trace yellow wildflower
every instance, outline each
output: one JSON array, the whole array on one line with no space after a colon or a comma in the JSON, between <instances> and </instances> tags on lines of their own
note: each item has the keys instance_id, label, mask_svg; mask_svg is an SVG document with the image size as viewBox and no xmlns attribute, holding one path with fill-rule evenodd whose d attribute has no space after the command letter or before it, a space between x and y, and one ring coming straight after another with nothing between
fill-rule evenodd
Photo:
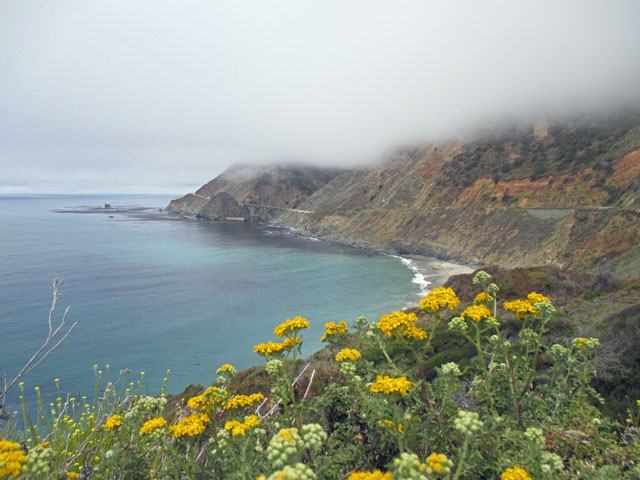
<instances>
[{"instance_id":1,"label":"yellow wildflower","mask_svg":"<svg viewBox=\"0 0 640 480\"><path fill-rule=\"evenodd\" d=\"M421 300L419 305L422 310L428 310L435 312L447 307L451 310L455 310L460 302L455 292L450 287L439 287L428 293L426 297Z\"/></svg>"},{"instance_id":2,"label":"yellow wildflower","mask_svg":"<svg viewBox=\"0 0 640 480\"><path fill-rule=\"evenodd\" d=\"M106 420L103 426L104 429L108 430L112 430L122 425L123 423L123 417L120 415L115 414L117 415L113 415Z\"/></svg>"},{"instance_id":3,"label":"yellow wildflower","mask_svg":"<svg viewBox=\"0 0 640 480\"><path fill-rule=\"evenodd\" d=\"M187 401L187 405L192 409L197 410L202 410L208 408L212 402L208 400L202 395L198 395L191 398Z\"/></svg>"},{"instance_id":4,"label":"yellow wildflower","mask_svg":"<svg viewBox=\"0 0 640 480\"><path fill-rule=\"evenodd\" d=\"M261 393L255 393L248 396L246 395L237 395L229 399L224 406L225 411L226 410L244 407L247 406L251 406L255 403L260 401L264 399L264 395Z\"/></svg>"},{"instance_id":5,"label":"yellow wildflower","mask_svg":"<svg viewBox=\"0 0 640 480\"><path fill-rule=\"evenodd\" d=\"M345 321L342 321L337 324L334 322L329 322L325 324L326 331L320 341L325 341L331 336L340 336L348 333L349 329Z\"/></svg>"},{"instance_id":6,"label":"yellow wildflower","mask_svg":"<svg viewBox=\"0 0 640 480\"><path fill-rule=\"evenodd\" d=\"M521 300L515 300L511 302L505 302L503 308L508 311L511 311L517 314L517 316L519 319L524 317L527 313L537 314L537 312L529 301Z\"/></svg>"},{"instance_id":7,"label":"yellow wildflower","mask_svg":"<svg viewBox=\"0 0 640 480\"><path fill-rule=\"evenodd\" d=\"M427 336L427 332L414 325L417 320L415 313L408 314L404 312L393 312L390 314L383 315L377 325L377 328L390 337L392 337L396 335L418 340L425 339Z\"/></svg>"},{"instance_id":8,"label":"yellow wildflower","mask_svg":"<svg viewBox=\"0 0 640 480\"><path fill-rule=\"evenodd\" d=\"M448 459L446 455L442 454L438 454L434 451L426 460L428 464L434 471L438 473L442 472L443 468L443 463L447 462Z\"/></svg>"},{"instance_id":9,"label":"yellow wildflower","mask_svg":"<svg viewBox=\"0 0 640 480\"><path fill-rule=\"evenodd\" d=\"M260 421L256 415L252 415L245 417L242 423L234 420L226 422L225 429L231 431L233 436L244 435L246 430L260 425Z\"/></svg>"},{"instance_id":10,"label":"yellow wildflower","mask_svg":"<svg viewBox=\"0 0 640 480\"><path fill-rule=\"evenodd\" d=\"M204 432L210 420L207 414L203 413L195 413L180 420L176 425L167 427L172 435L177 438L184 435L191 436L195 436Z\"/></svg>"},{"instance_id":11,"label":"yellow wildflower","mask_svg":"<svg viewBox=\"0 0 640 480\"><path fill-rule=\"evenodd\" d=\"M336 361L341 362L347 360L351 360L355 361L359 359L361 355L359 351L355 349L345 348L338 353L336 357L335 356Z\"/></svg>"},{"instance_id":12,"label":"yellow wildflower","mask_svg":"<svg viewBox=\"0 0 640 480\"><path fill-rule=\"evenodd\" d=\"M392 430L396 430L401 434L403 434L403 424L400 423L396 425L393 421L385 419L380 422L380 423L383 427L387 427L391 429Z\"/></svg>"},{"instance_id":13,"label":"yellow wildflower","mask_svg":"<svg viewBox=\"0 0 640 480\"><path fill-rule=\"evenodd\" d=\"M162 417L157 417L149 420L144 423L138 432L142 435L147 435L152 433L155 429L161 428L167 424L167 421Z\"/></svg>"},{"instance_id":14,"label":"yellow wildflower","mask_svg":"<svg viewBox=\"0 0 640 480\"><path fill-rule=\"evenodd\" d=\"M280 338L290 332L294 332L294 333L298 330L311 327L310 326L309 322L305 319L299 316L298 316L293 319L288 319L274 329L274 334Z\"/></svg>"},{"instance_id":15,"label":"yellow wildflower","mask_svg":"<svg viewBox=\"0 0 640 480\"><path fill-rule=\"evenodd\" d=\"M533 480L524 469L518 466L514 466L513 468L509 468L499 476L501 480Z\"/></svg>"},{"instance_id":16,"label":"yellow wildflower","mask_svg":"<svg viewBox=\"0 0 640 480\"><path fill-rule=\"evenodd\" d=\"M299 337L295 337L295 339L290 338L286 338L283 342L284 348L286 349L290 349L296 345L300 344L301 343L301 339Z\"/></svg>"},{"instance_id":17,"label":"yellow wildflower","mask_svg":"<svg viewBox=\"0 0 640 480\"><path fill-rule=\"evenodd\" d=\"M384 473L379 470L374 471L356 471L350 474L347 480L392 480L392 472Z\"/></svg>"},{"instance_id":18,"label":"yellow wildflower","mask_svg":"<svg viewBox=\"0 0 640 480\"><path fill-rule=\"evenodd\" d=\"M541 294L534 292L530 292L527 297L527 300L517 300L510 302L505 302L504 307L505 310L512 311L517 314L518 318L523 318L528 312L536 316L540 313L534 307L536 303L545 302L550 302L549 298Z\"/></svg>"},{"instance_id":19,"label":"yellow wildflower","mask_svg":"<svg viewBox=\"0 0 640 480\"><path fill-rule=\"evenodd\" d=\"M586 338L575 338L573 342L576 348L582 348L588 341L588 339Z\"/></svg>"},{"instance_id":20,"label":"yellow wildflower","mask_svg":"<svg viewBox=\"0 0 640 480\"><path fill-rule=\"evenodd\" d=\"M9 476L18 477L20 473L22 466L27 460L26 455L20 444L8 440L0 439L0 477Z\"/></svg>"},{"instance_id":21,"label":"yellow wildflower","mask_svg":"<svg viewBox=\"0 0 640 480\"><path fill-rule=\"evenodd\" d=\"M272 354L280 354L285 349L285 345L281 343L277 343L269 341L268 343L262 343L254 346L254 352L258 353L258 354L266 357Z\"/></svg>"},{"instance_id":22,"label":"yellow wildflower","mask_svg":"<svg viewBox=\"0 0 640 480\"><path fill-rule=\"evenodd\" d=\"M80 477L80 474L76 472L67 472L67 477L71 479L75 479Z\"/></svg>"},{"instance_id":23,"label":"yellow wildflower","mask_svg":"<svg viewBox=\"0 0 640 480\"><path fill-rule=\"evenodd\" d=\"M408 389L412 386L412 382L408 381L405 376L397 378L392 378L387 375L383 376L377 375L376 381L370 388L371 393L382 393L386 394L399 393L406 396Z\"/></svg>"},{"instance_id":24,"label":"yellow wildflower","mask_svg":"<svg viewBox=\"0 0 640 480\"><path fill-rule=\"evenodd\" d=\"M487 302L488 301L492 301L493 297L484 292L482 292L475 296L474 303L479 304L483 304Z\"/></svg>"},{"instance_id":25,"label":"yellow wildflower","mask_svg":"<svg viewBox=\"0 0 640 480\"><path fill-rule=\"evenodd\" d=\"M549 298L541 294L534 292L532 292L528 294L527 299L532 303L530 304L535 305L536 303L545 302L549 302L550 300Z\"/></svg>"},{"instance_id":26,"label":"yellow wildflower","mask_svg":"<svg viewBox=\"0 0 640 480\"><path fill-rule=\"evenodd\" d=\"M236 373L236 369L230 364L224 364L215 372L218 374L220 374L227 371L232 373Z\"/></svg>"},{"instance_id":27,"label":"yellow wildflower","mask_svg":"<svg viewBox=\"0 0 640 480\"><path fill-rule=\"evenodd\" d=\"M483 319L491 317L491 312L486 306L482 305L471 305L462 312L462 316L470 319L476 322L481 322Z\"/></svg>"}]
</instances>

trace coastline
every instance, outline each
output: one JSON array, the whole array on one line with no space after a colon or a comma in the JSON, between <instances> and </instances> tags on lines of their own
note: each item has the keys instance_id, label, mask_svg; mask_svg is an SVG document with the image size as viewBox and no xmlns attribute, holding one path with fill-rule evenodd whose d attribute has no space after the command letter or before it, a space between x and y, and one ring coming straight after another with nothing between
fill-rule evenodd
<instances>
[{"instance_id":1,"label":"coastline","mask_svg":"<svg viewBox=\"0 0 640 480\"><path fill-rule=\"evenodd\" d=\"M471 273L481 267L481 264L462 263L449 259L408 254L403 256L393 251L363 242L349 242L333 237L318 237L309 235L297 227L277 222L264 222L263 225L287 229L289 234L309 239L353 248L374 254L387 255L398 259L409 269L414 273L412 282L420 286L420 298L424 297L428 292L444 284L451 276ZM408 308L417 306L419 300L405 305L401 308Z\"/></svg>"}]
</instances>

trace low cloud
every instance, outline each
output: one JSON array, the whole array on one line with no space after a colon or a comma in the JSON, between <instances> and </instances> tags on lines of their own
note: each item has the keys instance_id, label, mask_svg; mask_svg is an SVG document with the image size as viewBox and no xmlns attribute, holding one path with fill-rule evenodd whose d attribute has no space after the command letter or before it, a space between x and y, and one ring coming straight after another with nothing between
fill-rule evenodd
<instances>
[{"instance_id":1,"label":"low cloud","mask_svg":"<svg viewBox=\"0 0 640 480\"><path fill-rule=\"evenodd\" d=\"M520 2L494 1L311 2L159 2L144 0L136 2L12 2L1 6L0 154L11 173L0 180L0 192L35 184L41 190L80 189L128 188L152 185L163 191L203 184L232 163L271 163L285 159L341 167L374 160L397 145L435 140L488 124L586 113L640 104L640 28L640 2L631 0L604 2L591 0Z\"/></svg>"}]
</instances>

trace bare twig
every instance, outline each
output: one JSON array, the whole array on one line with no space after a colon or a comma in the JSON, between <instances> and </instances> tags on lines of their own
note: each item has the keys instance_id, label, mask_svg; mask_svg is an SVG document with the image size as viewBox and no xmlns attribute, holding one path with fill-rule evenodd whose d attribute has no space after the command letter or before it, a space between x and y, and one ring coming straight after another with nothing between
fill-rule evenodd
<instances>
[{"instance_id":1,"label":"bare twig","mask_svg":"<svg viewBox=\"0 0 640 480\"><path fill-rule=\"evenodd\" d=\"M310 379L304 394L303 398L306 398L307 396L313 381L316 371L316 369L315 368L312 372Z\"/></svg>"},{"instance_id":2,"label":"bare twig","mask_svg":"<svg viewBox=\"0 0 640 480\"><path fill-rule=\"evenodd\" d=\"M307 369L311 363L307 363L300 373L292 383L291 386L293 387L304 373ZM282 400L278 400L278 402L262 417L270 416L280 404Z\"/></svg>"},{"instance_id":3,"label":"bare twig","mask_svg":"<svg viewBox=\"0 0 640 480\"><path fill-rule=\"evenodd\" d=\"M58 289L65 283L57 278L53 280L53 298L48 317L48 323L49 329L47 337L43 343L13 379L7 383L6 380L3 388L0 392L0 401L4 398L12 387L23 377L39 365L64 341L77 324L75 321L58 341L50 347L64 326L69 311L69 307L66 309L58 326L54 328L53 321L53 316L57 301L61 296Z\"/></svg>"}]
</instances>

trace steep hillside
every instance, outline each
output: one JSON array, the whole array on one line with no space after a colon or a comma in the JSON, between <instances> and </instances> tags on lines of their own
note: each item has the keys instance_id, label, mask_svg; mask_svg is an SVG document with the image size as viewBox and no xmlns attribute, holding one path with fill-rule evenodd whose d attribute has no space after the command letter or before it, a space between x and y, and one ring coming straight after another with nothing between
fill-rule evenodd
<instances>
[{"instance_id":1,"label":"steep hillside","mask_svg":"<svg viewBox=\"0 0 640 480\"><path fill-rule=\"evenodd\" d=\"M262 166L234 165L195 192L179 199L172 201L168 207L170 211L193 214L210 219L246 216L246 211L238 204L254 204L285 208L295 208L310 195L322 187L342 171L337 169L316 168L307 166L281 165ZM236 201L235 206L228 196L217 198L220 193L227 194Z\"/></svg>"},{"instance_id":2,"label":"steep hillside","mask_svg":"<svg viewBox=\"0 0 640 480\"><path fill-rule=\"evenodd\" d=\"M511 267L548 264L585 271L611 271L620 277L635 277L640 270L640 116L630 114L613 118L561 125L541 123L525 131L467 142L452 142L399 151L380 167L350 171L338 176L302 204L300 208L315 212L307 217L282 215L280 221L294 224L308 234L342 242L371 245L392 251L498 264Z\"/></svg>"},{"instance_id":3,"label":"steep hillside","mask_svg":"<svg viewBox=\"0 0 640 480\"><path fill-rule=\"evenodd\" d=\"M193 213L208 218L243 215L221 214L212 198L226 192L240 204L251 203L299 210L269 212L281 223L297 227L303 233L339 242L376 248L402 254L413 254L515 267L548 265L588 272L609 272L620 277L637 277L640 267L640 112L629 112L613 117L590 119L561 124L541 122L530 127L489 135L466 141L454 141L399 150L380 165L344 171L281 166L259 167L235 166L195 192L171 203L169 210ZM234 211L233 200L225 197L226 212Z\"/></svg>"}]
</instances>

